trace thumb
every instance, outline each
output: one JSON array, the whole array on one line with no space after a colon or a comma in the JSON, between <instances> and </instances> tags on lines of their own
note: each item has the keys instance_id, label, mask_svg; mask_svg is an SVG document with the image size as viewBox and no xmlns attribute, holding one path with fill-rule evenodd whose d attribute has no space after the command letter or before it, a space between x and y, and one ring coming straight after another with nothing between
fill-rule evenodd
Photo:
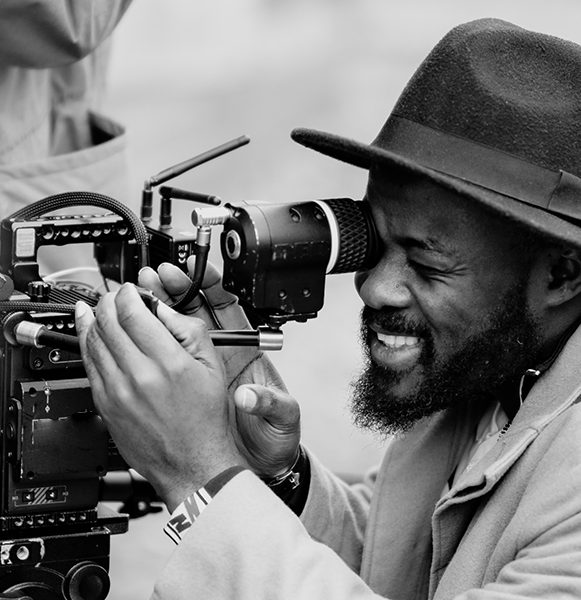
<instances>
[{"instance_id":1,"label":"thumb","mask_svg":"<svg viewBox=\"0 0 581 600\"><path fill-rule=\"evenodd\" d=\"M238 409L245 413L260 416L268 420L272 425L285 428L291 428L297 425L300 420L300 410L298 402L291 396L277 389L256 384L247 384L238 387L234 393L234 402Z\"/></svg>"}]
</instances>

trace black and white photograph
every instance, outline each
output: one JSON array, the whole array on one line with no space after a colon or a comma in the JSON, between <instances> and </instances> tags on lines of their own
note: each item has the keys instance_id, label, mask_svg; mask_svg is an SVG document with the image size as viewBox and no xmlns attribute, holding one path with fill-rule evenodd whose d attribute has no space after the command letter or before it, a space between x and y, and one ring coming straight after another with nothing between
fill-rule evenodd
<instances>
[{"instance_id":1,"label":"black and white photograph","mask_svg":"<svg viewBox=\"0 0 581 600\"><path fill-rule=\"evenodd\" d=\"M577 600L581 595L581 6L578 0L408 0L169 0L0 0L0 600L529 600Z\"/></svg>"}]
</instances>

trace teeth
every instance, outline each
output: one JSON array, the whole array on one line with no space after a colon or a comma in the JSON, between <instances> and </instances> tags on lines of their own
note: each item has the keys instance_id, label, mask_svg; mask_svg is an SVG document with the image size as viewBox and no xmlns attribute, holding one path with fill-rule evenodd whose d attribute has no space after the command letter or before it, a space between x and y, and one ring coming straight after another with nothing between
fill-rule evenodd
<instances>
[{"instance_id":1,"label":"teeth","mask_svg":"<svg viewBox=\"0 0 581 600\"><path fill-rule=\"evenodd\" d=\"M419 338L414 336L389 335L387 334L377 333L378 338L384 345L396 348L406 346L410 347L419 344Z\"/></svg>"}]
</instances>

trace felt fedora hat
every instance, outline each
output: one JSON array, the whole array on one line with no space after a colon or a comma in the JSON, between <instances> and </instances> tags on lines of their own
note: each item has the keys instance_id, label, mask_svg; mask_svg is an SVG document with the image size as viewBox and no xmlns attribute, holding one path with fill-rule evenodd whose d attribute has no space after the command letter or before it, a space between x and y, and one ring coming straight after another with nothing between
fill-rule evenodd
<instances>
[{"instance_id":1,"label":"felt fedora hat","mask_svg":"<svg viewBox=\"0 0 581 600\"><path fill-rule=\"evenodd\" d=\"M406 87L376 139L370 144L311 129L294 129L291 138L305 146L364 169L401 170L427 178L457 192L468 201L476 202L541 233L570 245L581 247L581 46L558 38L530 31L498 19L481 19L455 27L436 46L419 67Z\"/></svg>"}]
</instances>

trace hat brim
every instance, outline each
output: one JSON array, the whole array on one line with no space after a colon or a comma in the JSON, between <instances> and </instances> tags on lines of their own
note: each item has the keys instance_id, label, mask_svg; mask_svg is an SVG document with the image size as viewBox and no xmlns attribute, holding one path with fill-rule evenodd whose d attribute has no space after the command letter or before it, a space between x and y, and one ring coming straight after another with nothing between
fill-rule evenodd
<instances>
[{"instance_id":1,"label":"hat brim","mask_svg":"<svg viewBox=\"0 0 581 600\"><path fill-rule=\"evenodd\" d=\"M367 170L374 168L389 169L415 174L426 178L478 203L503 217L516 221L525 227L538 232L557 242L576 247L581 249L581 226L568 221L550 212L451 175L424 166L402 155L376 146L322 131L304 128L297 128L292 131L291 136L293 140L304 146L336 159Z\"/></svg>"}]
</instances>

